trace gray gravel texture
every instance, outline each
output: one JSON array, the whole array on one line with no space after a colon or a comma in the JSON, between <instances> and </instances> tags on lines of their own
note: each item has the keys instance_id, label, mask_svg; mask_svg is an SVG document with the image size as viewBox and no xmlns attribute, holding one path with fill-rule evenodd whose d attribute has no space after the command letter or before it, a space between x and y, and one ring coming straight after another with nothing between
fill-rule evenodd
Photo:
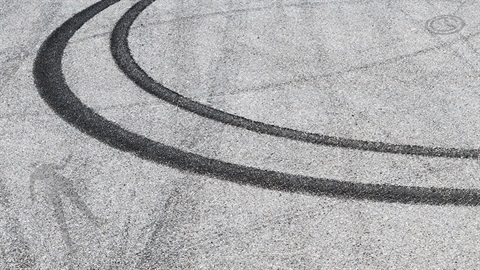
<instances>
[{"instance_id":1,"label":"gray gravel texture","mask_svg":"<svg viewBox=\"0 0 480 270\"><path fill-rule=\"evenodd\" d=\"M442 205L385 202L330 196L316 196L241 185L207 175L178 170L114 148L82 132L59 117L40 96L34 81L33 66L39 47L59 25L99 0L31 1L0 0L0 12L0 172L0 269L480 269L480 206ZM435 148L480 149L480 52L480 2L476 0L447 1L387 0L306 1L300 0L216 0L157 0L147 7L133 23L128 40L132 56L150 77L186 97L216 109L259 122L307 132L350 139ZM258 133L197 115L161 100L134 84L117 66L110 51L110 35L117 21L138 1L126 0L111 5L80 28L69 42L62 59L62 69L67 86L85 105L122 128L180 150L229 163L278 172L354 183L480 190L480 163L477 158L454 158L385 153L314 144Z\"/></svg>"}]
</instances>

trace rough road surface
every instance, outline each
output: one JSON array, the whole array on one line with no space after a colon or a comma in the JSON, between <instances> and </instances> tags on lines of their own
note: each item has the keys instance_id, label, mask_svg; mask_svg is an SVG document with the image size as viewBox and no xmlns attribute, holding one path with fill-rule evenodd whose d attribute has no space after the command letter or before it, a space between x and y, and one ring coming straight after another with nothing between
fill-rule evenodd
<instances>
[{"instance_id":1,"label":"rough road surface","mask_svg":"<svg viewBox=\"0 0 480 270\"><path fill-rule=\"evenodd\" d=\"M480 269L480 15L480 1L356 0L270 0L266 1L106 0L24 1L2 0L0 4L0 205L0 269Z\"/></svg>"}]
</instances>

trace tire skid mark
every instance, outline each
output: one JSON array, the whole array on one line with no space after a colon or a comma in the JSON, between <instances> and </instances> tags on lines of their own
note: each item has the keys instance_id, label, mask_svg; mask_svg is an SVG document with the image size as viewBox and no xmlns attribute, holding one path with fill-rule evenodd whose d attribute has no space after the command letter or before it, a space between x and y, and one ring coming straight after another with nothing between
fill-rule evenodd
<instances>
[{"instance_id":1,"label":"tire skid mark","mask_svg":"<svg viewBox=\"0 0 480 270\"><path fill-rule=\"evenodd\" d=\"M416 145L395 144L376 141L369 141L345 138L301 131L269 124L249 119L219 110L203 104L181 95L157 82L148 75L135 61L130 51L128 40L130 28L141 13L156 0L141 0L133 7L119 20L112 33L111 44L111 51L115 61L124 74L140 87L149 93L173 105L201 116L223 123L255 132L283 138L295 140L308 143L351 149L386 153L448 158L468 158L475 159L480 157L480 149L469 149L453 148L431 147ZM424 49L418 53L429 51Z\"/></svg>"},{"instance_id":2,"label":"tire skid mark","mask_svg":"<svg viewBox=\"0 0 480 270\"><path fill-rule=\"evenodd\" d=\"M184 151L152 140L124 129L120 126L106 119L84 104L74 95L66 83L61 64L64 51L70 39L86 22L108 7L120 1L118 0L102 0L73 16L53 32L42 45L35 60L33 73L39 93L46 103L64 120L86 134L119 150L134 154L143 159L159 163L183 171L214 177L242 185L248 185L266 189L319 196L326 196L343 199L368 200L380 202L425 204L438 205L453 205L476 206L480 204L480 189L467 189L406 186L383 184L367 184L304 176L284 173L229 163ZM136 17L147 7L155 1L149 0L142 0L135 5L120 19L111 37L112 44L118 44L119 48L112 45L112 51L120 65L130 63L121 67L128 73L142 79L141 84L150 87L157 85L147 79L148 75L140 71L132 59L127 46L120 40L125 40L128 33L128 28ZM460 150L455 152L448 152L449 157L467 156L472 157L478 155L478 150L471 150L468 155ZM181 99L173 93L168 94L173 101L181 103ZM441 155L445 149L427 153L434 155ZM399 152L403 151L401 146L394 146Z\"/></svg>"}]
</instances>

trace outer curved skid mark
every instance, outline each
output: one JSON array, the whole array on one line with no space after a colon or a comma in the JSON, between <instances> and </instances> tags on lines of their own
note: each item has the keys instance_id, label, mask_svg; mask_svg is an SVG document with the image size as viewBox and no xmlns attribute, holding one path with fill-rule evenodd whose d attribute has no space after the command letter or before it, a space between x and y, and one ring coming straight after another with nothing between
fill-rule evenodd
<instances>
[{"instance_id":1,"label":"outer curved skid mark","mask_svg":"<svg viewBox=\"0 0 480 270\"><path fill-rule=\"evenodd\" d=\"M435 157L458 158L476 158L480 157L480 149L464 149L452 148L430 147L415 145L403 145L372 141L368 141L344 138L306 132L263 123L228 113L205 105L183 96L157 82L146 73L135 61L130 52L128 41L129 31L133 23L145 8L152 4L156 0L141 0L122 17L115 27L111 39L111 52L117 64L126 75L139 86L148 92L167 102L191 112L223 123L260 133L276 136L309 143L360 150L380 152L396 154L403 154Z\"/></svg>"},{"instance_id":2,"label":"outer curved skid mark","mask_svg":"<svg viewBox=\"0 0 480 270\"><path fill-rule=\"evenodd\" d=\"M240 184L245 184L267 189L315 195L323 195L340 198L403 203L419 203L437 205L451 204L456 205L480 205L480 190L472 189L432 188L399 186L382 184L365 184L288 174L233 164L182 151L133 133L104 118L85 105L75 96L66 83L62 70L62 60L64 51L70 39L81 26L102 11L120 0L102 0L72 17L52 33L42 45L35 60L34 71L35 82L42 98L56 113L66 121L83 132L117 149L134 154L141 158L152 161L186 171L210 176ZM150 1L144 1L135 7L140 7Z\"/></svg>"}]
</instances>

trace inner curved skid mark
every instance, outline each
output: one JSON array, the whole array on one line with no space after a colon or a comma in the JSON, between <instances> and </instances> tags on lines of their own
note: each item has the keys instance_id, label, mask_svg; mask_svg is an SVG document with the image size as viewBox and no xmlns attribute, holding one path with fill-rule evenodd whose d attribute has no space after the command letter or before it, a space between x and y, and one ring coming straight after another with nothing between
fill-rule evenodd
<instances>
[{"instance_id":1,"label":"inner curved skid mark","mask_svg":"<svg viewBox=\"0 0 480 270\"><path fill-rule=\"evenodd\" d=\"M122 71L135 83L149 93L171 104L204 117L209 118L230 125L242 128L259 133L315 144L352 149L396 154L417 155L422 156L452 158L468 158L475 159L480 157L480 149L445 148L441 147L432 147L416 145L396 144L374 141L358 140L301 131L269 124L249 119L219 110L195 101L180 94L162 85L149 76L136 62L131 53L128 42L129 31L134 22L143 11L156 0L141 0L129 10L121 18L116 25L112 33L111 40L111 50L114 60Z\"/></svg>"},{"instance_id":2,"label":"inner curved skid mark","mask_svg":"<svg viewBox=\"0 0 480 270\"><path fill-rule=\"evenodd\" d=\"M480 204L480 189L468 189L403 186L383 184L367 184L350 182L283 173L239 165L208 158L171 147L131 132L106 119L81 102L70 89L65 80L62 69L62 60L65 49L70 39L85 23L105 9L121 0L103 0L76 14L53 32L42 45L34 62L33 73L39 93L46 103L64 120L84 133L116 149L134 154L140 158L151 161L184 171L209 176L243 185L248 185L266 189L319 196L327 196L343 199L350 199L397 203L409 203L439 205L453 205L476 206ZM138 2L131 10L142 9L154 1L147 0Z\"/></svg>"}]
</instances>

